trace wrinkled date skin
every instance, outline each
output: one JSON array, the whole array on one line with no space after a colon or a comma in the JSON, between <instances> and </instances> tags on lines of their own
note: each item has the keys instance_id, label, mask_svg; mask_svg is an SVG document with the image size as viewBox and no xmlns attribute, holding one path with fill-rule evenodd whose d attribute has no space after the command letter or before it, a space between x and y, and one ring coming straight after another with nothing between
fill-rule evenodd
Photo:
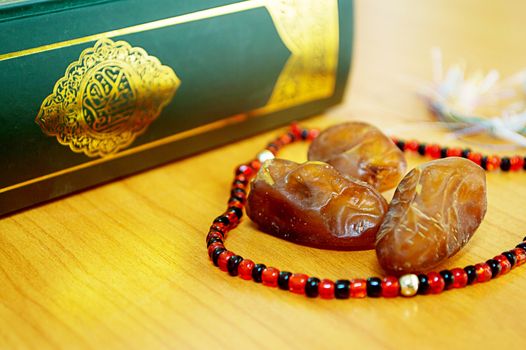
<instances>
[{"instance_id":1,"label":"wrinkled date skin","mask_svg":"<svg viewBox=\"0 0 526 350\"><path fill-rule=\"evenodd\" d=\"M308 162L301 164L281 159L272 159L264 163L252 183L247 202L247 215L263 230L273 235L296 243L320 248L344 250L374 249L376 235L387 209L387 202L373 187L358 180L350 180L343 177L338 171L328 164L320 162Z\"/></svg>"},{"instance_id":2,"label":"wrinkled date skin","mask_svg":"<svg viewBox=\"0 0 526 350\"><path fill-rule=\"evenodd\" d=\"M390 204L388 212L378 234L376 251L379 262L386 272L397 274L425 272L433 268L459 251L470 239L483 219L487 209L485 171L467 159L452 157L426 163L408 173L399 185Z\"/></svg>"},{"instance_id":3,"label":"wrinkled date skin","mask_svg":"<svg viewBox=\"0 0 526 350\"><path fill-rule=\"evenodd\" d=\"M404 155L390 139L374 126L360 122L349 122L330 127L323 131L312 143L309 148L308 155L308 160L322 161L330 164L346 177L359 179L370 184L380 191L384 191L395 187L403 176L407 165Z\"/></svg>"}]
</instances>

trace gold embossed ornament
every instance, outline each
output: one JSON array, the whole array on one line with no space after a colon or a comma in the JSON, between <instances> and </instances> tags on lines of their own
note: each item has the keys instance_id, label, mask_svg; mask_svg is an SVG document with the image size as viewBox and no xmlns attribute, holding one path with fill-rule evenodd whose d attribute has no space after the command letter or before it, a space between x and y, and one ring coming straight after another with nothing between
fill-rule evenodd
<instances>
[{"instance_id":1,"label":"gold embossed ornament","mask_svg":"<svg viewBox=\"0 0 526 350\"><path fill-rule=\"evenodd\" d=\"M90 157L111 155L129 146L137 136L145 132L149 125L157 118L161 111L172 99L181 82L170 67L162 65L157 58L148 55L144 49L131 46L123 41L114 42L106 38L96 42L94 46L83 51L78 60L69 65L64 75L54 86L53 93L44 100L35 121L47 135L56 137L59 143L69 146L74 152L83 153Z\"/></svg>"}]
</instances>

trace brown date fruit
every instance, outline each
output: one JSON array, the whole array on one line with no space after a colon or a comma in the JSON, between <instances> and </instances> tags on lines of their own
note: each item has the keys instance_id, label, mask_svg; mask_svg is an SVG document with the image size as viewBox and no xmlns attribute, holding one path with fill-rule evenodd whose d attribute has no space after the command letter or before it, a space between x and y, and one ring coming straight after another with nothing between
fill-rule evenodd
<instances>
[{"instance_id":1,"label":"brown date fruit","mask_svg":"<svg viewBox=\"0 0 526 350\"><path fill-rule=\"evenodd\" d=\"M483 219L487 209L485 172L481 167L466 159L457 157L452 157L426 163L414 169L406 175L397 188L377 237L376 252L380 264L385 271L396 274L415 273L428 271L456 253L469 241Z\"/></svg>"},{"instance_id":2,"label":"brown date fruit","mask_svg":"<svg viewBox=\"0 0 526 350\"><path fill-rule=\"evenodd\" d=\"M309 148L308 155L309 160L323 161L332 165L341 173L348 178L357 178L370 184L380 191L384 191L396 187L406 170L406 161L404 155L392 141L392 140L375 127L364 122L349 122L330 127L323 131L312 143Z\"/></svg>"},{"instance_id":3,"label":"brown date fruit","mask_svg":"<svg viewBox=\"0 0 526 350\"><path fill-rule=\"evenodd\" d=\"M263 230L275 236L300 244L321 248L344 250L374 249L376 235L387 209L387 202L372 186L355 179L346 179L330 165L320 162L308 162L301 164L282 159L274 159L265 161L252 182L247 201L247 215Z\"/></svg>"}]
</instances>

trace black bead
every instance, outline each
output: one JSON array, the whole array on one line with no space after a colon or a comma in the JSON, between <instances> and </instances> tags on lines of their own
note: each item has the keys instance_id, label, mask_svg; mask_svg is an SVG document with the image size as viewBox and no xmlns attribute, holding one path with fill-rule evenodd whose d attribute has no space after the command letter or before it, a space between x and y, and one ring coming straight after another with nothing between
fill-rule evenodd
<instances>
[{"instance_id":1,"label":"black bead","mask_svg":"<svg viewBox=\"0 0 526 350\"><path fill-rule=\"evenodd\" d=\"M526 242L526 235L523 239L524 242Z\"/></svg>"},{"instance_id":2,"label":"black bead","mask_svg":"<svg viewBox=\"0 0 526 350\"><path fill-rule=\"evenodd\" d=\"M503 157L501 158L500 169L503 171L509 171L511 167L510 157Z\"/></svg>"},{"instance_id":3,"label":"black bead","mask_svg":"<svg viewBox=\"0 0 526 350\"><path fill-rule=\"evenodd\" d=\"M426 152L426 144L424 143L422 143L418 145L418 149L417 150L420 155L424 156Z\"/></svg>"},{"instance_id":4,"label":"black bead","mask_svg":"<svg viewBox=\"0 0 526 350\"><path fill-rule=\"evenodd\" d=\"M468 158L469 154L472 151L468 148L464 149L463 149L461 153L461 157L466 158Z\"/></svg>"},{"instance_id":5,"label":"black bead","mask_svg":"<svg viewBox=\"0 0 526 350\"><path fill-rule=\"evenodd\" d=\"M441 272L440 270L440 274L443 278L445 283L444 289L448 289L454 281L454 277L451 271L449 270L442 270Z\"/></svg>"},{"instance_id":6,"label":"black bead","mask_svg":"<svg viewBox=\"0 0 526 350\"><path fill-rule=\"evenodd\" d=\"M334 292L335 298L340 299L345 299L349 298L350 292L350 281L348 280L336 280L334 286Z\"/></svg>"},{"instance_id":7,"label":"black bead","mask_svg":"<svg viewBox=\"0 0 526 350\"><path fill-rule=\"evenodd\" d=\"M440 156L441 158L445 158L447 157L447 153L448 149L447 147L444 147L440 149Z\"/></svg>"},{"instance_id":8,"label":"black bead","mask_svg":"<svg viewBox=\"0 0 526 350\"><path fill-rule=\"evenodd\" d=\"M245 195L241 193L236 193L231 196L234 197L238 199L240 203L244 204L246 201L246 195Z\"/></svg>"},{"instance_id":9,"label":"black bead","mask_svg":"<svg viewBox=\"0 0 526 350\"><path fill-rule=\"evenodd\" d=\"M526 241L525 243L521 243L516 246L516 248L520 248L526 251Z\"/></svg>"},{"instance_id":10,"label":"black bead","mask_svg":"<svg viewBox=\"0 0 526 350\"><path fill-rule=\"evenodd\" d=\"M400 140L396 142L396 146L402 151L404 151L405 147L405 142Z\"/></svg>"},{"instance_id":11,"label":"black bead","mask_svg":"<svg viewBox=\"0 0 526 350\"><path fill-rule=\"evenodd\" d=\"M237 179L233 181L232 185L241 185L246 186L247 182L245 179L244 181L242 180Z\"/></svg>"},{"instance_id":12,"label":"black bead","mask_svg":"<svg viewBox=\"0 0 526 350\"><path fill-rule=\"evenodd\" d=\"M215 249L214 250L212 254L212 260L214 265L217 266L218 266L218 261L219 255L223 252L227 250L224 248L219 247Z\"/></svg>"},{"instance_id":13,"label":"black bead","mask_svg":"<svg viewBox=\"0 0 526 350\"><path fill-rule=\"evenodd\" d=\"M253 269L252 272L252 277L255 282L260 283L262 282L262 273L265 268L266 270L266 265L262 264L256 264Z\"/></svg>"},{"instance_id":14,"label":"black bead","mask_svg":"<svg viewBox=\"0 0 526 350\"><path fill-rule=\"evenodd\" d=\"M278 287L283 290L289 290L289 280L292 274L292 273L286 271L282 271L279 273L278 280Z\"/></svg>"},{"instance_id":15,"label":"black bead","mask_svg":"<svg viewBox=\"0 0 526 350\"><path fill-rule=\"evenodd\" d=\"M367 279L366 289L368 297L380 297L382 292L382 289L381 284L382 280L380 278L376 277L371 277Z\"/></svg>"},{"instance_id":16,"label":"black bead","mask_svg":"<svg viewBox=\"0 0 526 350\"><path fill-rule=\"evenodd\" d=\"M308 138L309 132L307 129L303 129L301 132L301 137L304 141L305 140Z\"/></svg>"},{"instance_id":17,"label":"black bead","mask_svg":"<svg viewBox=\"0 0 526 350\"><path fill-rule=\"evenodd\" d=\"M216 223L221 223L225 225L225 226L229 226L230 225L230 221L227 217L222 215L222 216L217 217L213 222Z\"/></svg>"},{"instance_id":18,"label":"black bead","mask_svg":"<svg viewBox=\"0 0 526 350\"><path fill-rule=\"evenodd\" d=\"M287 134L291 139L292 142L296 141L296 135L294 133L290 132L287 133Z\"/></svg>"},{"instance_id":19,"label":"black bead","mask_svg":"<svg viewBox=\"0 0 526 350\"><path fill-rule=\"evenodd\" d=\"M305 287L305 293L307 297L309 297L313 298L318 297L319 293L319 285L320 281L318 278L314 277L310 277L307 281Z\"/></svg>"},{"instance_id":20,"label":"black bead","mask_svg":"<svg viewBox=\"0 0 526 350\"><path fill-rule=\"evenodd\" d=\"M494 278L498 276L500 272L500 264L497 260L493 259L490 259L486 262L490 268L492 272L492 278Z\"/></svg>"},{"instance_id":21,"label":"black bead","mask_svg":"<svg viewBox=\"0 0 526 350\"><path fill-rule=\"evenodd\" d=\"M237 207L229 207L227 210L227 212L233 212L239 220L242 217L243 213L241 209Z\"/></svg>"},{"instance_id":22,"label":"black bead","mask_svg":"<svg viewBox=\"0 0 526 350\"><path fill-rule=\"evenodd\" d=\"M516 257L514 252L508 251L507 252L503 252L502 255L504 255L510 263L512 268L515 265L516 261Z\"/></svg>"},{"instance_id":23,"label":"black bead","mask_svg":"<svg viewBox=\"0 0 526 350\"><path fill-rule=\"evenodd\" d=\"M467 284L470 285L474 282L477 278L476 268L474 266L470 265L464 268L465 273L466 271L467 277Z\"/></svg>"},{"instance_id":24,"label":"black bead","mask_svg":"<svg viewBox=\"0 0 526 350\"><path fill-rule=\"evenodd\" d=\"M237 198L241 195L246 195L246 191L243 189L239 188L235 188L231 190L231 196L233 197L237 197Z\"/></svg>"},{"instance_id":25,"label":"black bead","mask_svg":"<svg viewBox=\"0 0 526 350\"><path fill-rule=\"evenodd\" d=\"M526 155L523 159L523 170L526 170Z\"/></svg>"},{"instance_id":26,"label":"black bead","mask_svg":"<svg viewBox=\"0 0 526 350\"><path fill-rule=\"evenodd\" d=\"M221 239L217 237L213 237L207 241L207 247L208 247L212 244L217 242L222 243L223 243L222 239Z\"/></svg>"},{"instance_id":27,"label":"black bead","mask_svg":"<svg viewBox=\"0 0 526 350\"><path fill-rule=\"evenodd\" d=\"M233 256L231 256L229 260L227 262L227 267L228 273L232 276L237 276L238 274L238 268L239 264L243 261L243 258L241 256L235 255Z\"/></svg>"},{"instance_id":28,"label":"black bead","mask_svg":"<svg viewBox=\"0 0 526 350\"><path fill-rule=\"evenodd\" d=\"M228 201L229 202L233 202L233 201L241 203L243 203L243 199L242 198L234 197L230 197Z\"/></svg>"},{"instance_id":29,"label":"black bead","mask_svg":"<svg viewBox=\"0 0 526 350\"><path fill-rule=\"evenodd\" d=\"M485 170L487 170L487 156L483 156L481 159L480 166Z\"/></svg>"},{"instance_id":30,"label":"black bead","mask_svg":"<svg viewBox=\"0 0 526 350\"><path fill-rule=\"evenodd\" d=\"M422 295L426 294L429 288L429 282L428 278L426 274L419 274L418 277L419 281L418 290L418 294L422 294Z\"/></svg>"}]
</instances>

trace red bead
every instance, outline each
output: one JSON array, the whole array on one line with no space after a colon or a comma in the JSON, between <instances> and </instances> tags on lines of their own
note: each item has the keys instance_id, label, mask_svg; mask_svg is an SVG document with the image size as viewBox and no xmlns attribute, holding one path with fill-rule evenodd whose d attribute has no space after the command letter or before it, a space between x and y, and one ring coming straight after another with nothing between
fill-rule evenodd
<instances>
[{"instance_id":1,"label":"red bead","mask_svg":"<svg viewBox=\"0 0 526 350\"><path fill-rule=\"evenodd\" d=\"M480 263L475 265L476 272L477 276L477 282L480 283L489 281L492 277L492 272L490 266L485 263Z\"/></svg>"},{"instance_id":2,"label":"red bead","mask_svg":"<svg viewBox=\"0 0 526 350\"><path fill-rule=\"evenodd\" d=\"M517 164L518 169L523 169L525 160L524 159L523 157L517 157L519 158L518 165Z\"/></svg>"},{"instance_id":3,"label":"red bead","mask_svg":"<svg viewBox=\"0 0 526 350\"><path fill-rule=\"evenodd\" d=\"M482 155L479 153L472 153L471 151L468 155L468 159L472 161L478 165L480 166L481 164Z\"/></svg>"},{"instance_id":4,"label":"red bead","mask_svg":"<svg viewBox=\"0 0 526 350\"><path fill-rule=\"evenodd\" d=\"M526 264L526 251L520 248L516 248L512 250L515 254L516 258L516 261L515 266L517 267L523 265L525 262Z\"/></svg>"},{"instance_id":5,"label":"red bead","mask_svg":"<svg viewBox=\"0 0 526 350\"><path fill-rule=\"evenodd\" d=\"M462 288L466 286L468 281L468 276L465 270L461 268L455 268L451 270L454 279L451 287L454 288Z\"/></svg>"},{"instance_id":6,"label":"red bead","mask_svg":"<svg viewBox=\"0 0 526 350\"><path fill-rule=\"evenodd\" d=\"M241 174L235 176L234 181L238 180L239 181L246 183L248 183L248 179L245 175Z\"/></svg>"},{"instance_id":7,"label":"red bead","mask_svg":"<svg viewBox=\"0 0 526 350\"><path fill-rule=\"evenodd\" d=\"M511 264L507 258L503 255L499 255L493 258L493 259L498 261L500 265L500 275L503 275L507 273L511 270Z\"/></svg>"},{"instance_id":8,"label":"red bead","mask_svg":"<svg viewBox=\"0 0 526 350\"><path fill-rule=\"evenodd\" d=\"M280 139L281 138L279 138L275 139L272 143L274 143L278 148L278 149L282 148L283 145Z\"/></svg>"},{"instance_id":9,"label":"red bead","mask_svg":"<svg viewBox=\"0 0 526 350\"><path fill-rule=\"evenodd\" d=\"M223 234L218 231L212 230L207 234L206 241L207 242L213 238L219 238L219 239L223 240L224 238Z\"/></svg>"},{"instance_id":10,"label":"red bead","mask_svg":"<svg viewBox=\"0 0 526 350\"><path fill-rule=\"evenodd\" d=\"M279 148L275 146L268 146L266 149L275 155L279 152Z\"/></svg>"},{"instance_id":11,"label":"red bead","mask_svg":"<svg viewBox=\"0 0 526 350\"><path fill-rule=\"evenodd\" d=\"M426 155L430 156L430 157L435 159L440 158L440 154L441 150L439 145L435 144L431 144L426 146L425 151Z\"/></svg>"},{"instance_id":12,"label":"red bead","mask_svg":"<svg viewBox=\"0 0 526 350\"><path fill-rule=\"evenodd\" d=\"M313 140L319 135L320 131L317 129L310 129L308 133L307 140Z\"/></svg>"},{"instance_id":13,"label":"red bead","mask_svg":"<svg viewBox=\"0 0 526 350\"><path fill-rule=\"evenodd\" d=\"M436 272L430 272L427 274L429 287L428 292L430 294L436 294L440 293L444 290L445 284L443 277L438 273Z\"/></svg>"},{"instance_id":14,"label":"red bead","mask_svg":"<svg viewBox=\"0 0 526 350\"><path fill-rule=\"evenodd\" d=\"M501 275L508 273L512 268L510 261L506 259L504 262L504 260L500 262L501 270Z\"/></svg>"},{"instance_id":15,"label":"red bead","mask_svg":"<svg viewBox=\"0 0 526 350\"><path fill-rule=\"evenodd\" d=\"M255 263L248 259L244 259L238 266L238 273L241 278L247 280L251 280L252 278L252 271L255 265Z\"/></svg>"},{"instance_id":16,"label":"red bead","mask_svg":"<svg viewBox=\"0 0 526 350\"><path fill-rule=\"evenodd\" d=\"M236 170L236 175L243 175L249 178L253 175L254 171L251 167L245 164L241 164Z\"/></svg>"},{"instance_id":17,"label":"red bead","mask_svg":"<svg viewBox=\"0 0 526 350\"><path fill-rule=\"evenodd\" d=\"M247 186L245 184L241 183L233 183L231 187L231 189L234 189L239 188L245 190Z\"/></svg>"},{"instance_id":18,"label":"red bead","mask_svg":"<svg viewBox=\"0 0 526 350\"><path fill-rule=\"evenodd\" d=\"M398 278L392 276L388 276L383 279L381 284L382 288L382 296L388 298L397 297L399 294L400 287Z\"/></svg>"},{"instance_id":19,"label":"red bead","mask_svg":"<svg viewBox=\"0 0 526 350\"><path fill-rule=\"evenodd\" d=\"M228 260L234 255L236 255L232 252L228 251L223 251L219 256L218 262L218 266L222 271L226 271L228 270L227 267Z\"/></svg>"},{"instance_id":20,"label":"red bead","mask_svg":"<svg viewBox=\"0 0 526 350\"><path fill-rule=\"evenodd\" d=\"M221 232L224 236L228 230L226 225L220 222L216 222L211 225L210 230L215 230Z\"/></svg>"},{"instance_id":21,"label":"red bead","mask_svg":"<svg viewBox=\"0 0 526 350\"><path fill-rule=\"evenodd\" d=\"M294 122L294 123L291 124L291 126L290 130L292 134L297 138L295 139L300 139L301 137L301 130L298 124Z\"/></svg>"},{"instance_id":22,"label":"red bead","mask_svg":"<svg viewBox=\"0 0 526 350\"><path fill-rule=\"evenodd\" d=\"M228 218L229 222L230 220L230 225L233 226L237 225L239 223L239 219L235 213L231 211L229 211L223 214L224 215Z\"/></svg>"},{"instance_id":23,"label":"red bead","mask_svg":"<svg viewBox=\"0 0 526 350\"><path fill-rule=\"evenodd\" d=\"M252 160L250 163L250 167L256 172L260 169L261 165L261 162L258 160Z\"/></svg>"},{"instance_id":24,"label":"red bead","mask_svg":"<svg viewBox=\"0 0 526 350\"><path fill-rule=\"evenodd\" d=\"M447 156L450 157L460 157L462 154L462 150L459 148L449 148L447 151Z\"/></svg>"},{"instance_id":25,"label":"red bead","mask_svg":"<svg viewBox=\"0 0 526 350\"><path fill-rule=\"evenodd\" d=\"M334 297L334 282L330 280L327 279L323 279L320 283L318 288L319 290L319 294L322 299L333 299Z\"/></svg>"},{"instance_id":26,"label":"red bead","mask_svg":"<svg viewBox=\"0 0 526 350\"><path fill-rule=\"evenodd\" d=\"M500 168L500 159L498 156L494 155L487 157L487 170L492 171Z\"/></svg>"},{"instance_id":27,"label":"red bead","mask_svg":"<svg viewBox=\"0 0 526 350\"><path fill-rule=\"evenodd\" d=\"M290 276L289 281L289 290L293 293L300 294L304 294L305 292L305 287L308 277L307 275L303 274L294 274Z\"/></svg>"},{"instance_id":28,"label":"red bead","mask_svg":"<svg viewBox=\"0 0 526 350\"><path fill-rule=\"evenodd\" d=\"M515 171L522 169L524 164L524 158L519 156L514 156L510 158L510 170Z\"/></svg>"},{"instance_id":29,"label":"red bead","mask_svg":"<svg viewBox=\"0 0 526 350\"><path fill-rule=\"evenodd\" d=\"M350 297L355 298L363 298L367 296L367 292L366 287L367 289L367 284L366 280L362 279L352 279L350 283Z\"/></svg>"},{"instance_id":30,"label":"red bead","mask_svg":"<svg viewBox=\"0 0 526 350\"><path fill-rule=\"evenodd\" d=\"M222 243L218 242L211 244L208 248L208 253L209 257L211 257L213 252L216 248L224 248L224 245Z\"/></svg>"},{"instance_id":31,"label":"red bead","mask_svg":"<svg viewBox=\"0 0 526 350\"><path fill-rule=\"evenodd\" d=\"M279 139L283 145L287 145L291 143L292 142L292 138L287 134L283 134L285 135L282 135Z\"/></svg>"},{"instance_id":32,"label":"red bead","mask_svg":"<svg viewBox=\"0 0 526 350\"><path fill-rule=\"evenodd\" d=\"M272 287L276 287L278 283L279 271L278 269L272 267L268 267L263 270L262 275L262 284L266 286Z\"/></svg>"},{"instance_id":33,"label":"red bead","mask_svg":"<svg viewBox=\"0 0 526 350\"><path fill-rule=\"evenodd\" d=\"M410 151L416 152L418 149L418 142L415 140L411 140L407 142L406 141L404 148L405 150Z\"/></svg>"}]
</instances>

